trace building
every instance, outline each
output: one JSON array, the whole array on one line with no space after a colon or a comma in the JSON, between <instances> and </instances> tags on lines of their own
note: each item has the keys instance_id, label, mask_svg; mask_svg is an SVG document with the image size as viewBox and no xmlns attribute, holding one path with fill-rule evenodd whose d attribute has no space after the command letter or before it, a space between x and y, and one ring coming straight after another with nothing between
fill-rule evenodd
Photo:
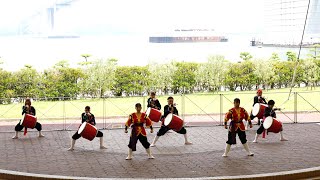
<instances>
[{"instance_id":1,"label":"building","mask_svg":"<svg viewBox=\"0 0 320 180\"><path fill-rule=\"evenodd\" d=\"M303 31L307 10L309 0L264 0L264 30L262 40L264 44L273 44L292 45L296 45L300 44L301 38ZM320 0L311 0L310 3L309 14L307 18L307 22L306 27L303 44L311 44L320 42Z\"/></svg>"},{"instance_id":2,"label":"building","mask_svg":"<svg viewBox=\"0 0 320 180\"><path fill-rule=\"evenodd\" d=\"M218 33L213 29L174 29L176 30L170 32L164 33L163 32L159 34L153 36L149 36L149 42L152 43L185 43L206 42L228 42L228 38Z\"/></svg>"}]
</instances>

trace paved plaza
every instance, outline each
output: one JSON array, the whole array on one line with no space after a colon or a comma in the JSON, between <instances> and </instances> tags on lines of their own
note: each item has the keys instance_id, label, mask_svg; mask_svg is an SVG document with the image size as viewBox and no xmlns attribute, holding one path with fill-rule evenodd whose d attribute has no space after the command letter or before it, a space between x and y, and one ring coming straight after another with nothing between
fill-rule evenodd
<instances>
[{"instance_id":1,"label":"paved plaza","mask_svg":"<svg viewBox=\"0 0 320 180\"><path fill-rule=\"evenodd\" d=\"M106 149L99 149L99 138L95 139L91 142L82 138L77 141L73 152L67 151L70 144L70 139L75 131L47 131L44 138L37 138L37 132L31 130L25 137L21 131L19 139L11 139L14 133L0 132L0 151L1 155L0 162L0 169L40 174L103 178L190 178L247 175L269 173L302 169L320 166L320 125L314 123L310 124L284 124L284 135L289 141L279 142L279 134L269 133L265 139L260 138L258 143L252 143L257 125L247 131L247 137L251 150L256 154L252 157L248 157L238 138L238 144L232 147L228 157L222 157L228 132L222 126L202 127L187 127L189 138L194 145L185 145L183 136L172 131L159 139L157 146L151 148L155 159L148 159L143 146L139 142L132 161L125 160L128 150L127 146L130 134L125 134L123 129L103 130ZM150 143L159 128L155 128L154 134L148 133L148 139ZM14 126L5 126L9 131ZM47 125L43 125L45 130Z\"/></svg>"}]
</instances>

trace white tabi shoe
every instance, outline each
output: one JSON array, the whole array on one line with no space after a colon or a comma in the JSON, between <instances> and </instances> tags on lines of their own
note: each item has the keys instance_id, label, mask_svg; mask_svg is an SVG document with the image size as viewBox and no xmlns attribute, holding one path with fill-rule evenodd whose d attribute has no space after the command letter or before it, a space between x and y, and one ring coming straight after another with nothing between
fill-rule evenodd
<instances>
[{"instance_id":1,"label":"white tabi shoe","mask_svg":"<svg viewBox=\"0 0 320 180\"><path fill-rule=\"evenodd\" d=\"M280 131L280 141L288 141L288 139L284 138L283 135L282 131Z\"/></svg>"},{"instance_id":2,"label":"white tabi shoe","mask_svg":"<svg viewBox=\"0 0 320 180\"><path fill-rule=\"evenodd\" d=\"M189 142L187 136L187 134L184 134L185 141L185 145L192 145L192 142Z\"/></svg>"},{"instance_id":3,"label":"white tabi shoe","mask_svg":"<svg viewBox=\"0 0 320 180\"><path fill-rule=\"evenodd\" d=\"M227 157L230 150L231 146L230 144L226 144L225 151L223 155L221 156L223 157Z\"/></svg>"},{"instance_id":4,"label":"white tabi shoe","mask_svg":"<svg viewBox=\"0 0 320 180\"><path fill-rule=\"evenodd\" d=\"M103 144L103 137L100 137L100 149L107 149Z\"/></svg>"},{"instance_id":5,"label":"white tabi shoe","mask_svg":"<svg viewBox=\"0 0 320 180\"><path fill-rule=\"evenodd\" d=\"M243 144L243 145L248 154L248 156L254 156L254 152L253 154L249 149L249 147L247 143Z\"/></svg>"},{"instance_id":6,"label":"white tabi shoe","mask_svg":"<svg viewBox=\"0 0 320 180\"><path fill-rule=\"evenodd\" d=\"M258 141L257 141L259 136L260 135L256 133L255 138L253 141L253 143L258 143Z\"/></svg>"},{"instance_id":7,"label":"white tabi shoe","mask_svg":"<svg viewBox=\"0 0 320 180\"><path fill-rule=\"evenodd\" d=\"M75 140L73 139L71 139L71 147L67 150L69 151L73 151L74 150Z\"/></svg>"},{"instance_id":8,"label":"white tabi shoe","mask_svg":"<svg viewBox=\"0 0 320 180\"><path fill-rule=\"evenodd\" d=\"M148 158L150 159L154 159L154 156L152 156L150 148L148 148L147 150L146 148L147 155L148 153Z\"/></svg>"},{"instance_id":9,"label":"white tabi shoe","mask_svg":"<svg viewBox=\"0 0 320 180\"><path fill-rule=\"evenodd\" d=\"M18 139L18 131L16 131L15 134L16 135L11 138L13 139Z\"/></svg>"},{"instance_id":10,"label":"white tabi shoe","mask_svg":"<svg viewBox=\"0 0 320 180\"><path fill-rule=\"evenodd\" d=\"M159 138L159 136L155 136L154 140L153 141L150 145L150 147L155 147L157 145L155 145L157 141Z\"/></svg>"},{"instance_id":11,"label":"white tabi shoe","mask_svg":"<svg viewBox=\"0 0 320 180\"><path fill-rule=\"evenodd\" d=\"M41 132L40 130L39 133L39 137L45 137Z\"/></svg>"},{"instance_id":12,"label":"white tabi shoe","mask_svg":"<svg viewBox=\"0 0 320 180\"><path fill-rule=\"evenodd\" d=\"M126 159L127 160L132 160L132 149L129 148L128 155Z\"/></svg>"}]
</instances>

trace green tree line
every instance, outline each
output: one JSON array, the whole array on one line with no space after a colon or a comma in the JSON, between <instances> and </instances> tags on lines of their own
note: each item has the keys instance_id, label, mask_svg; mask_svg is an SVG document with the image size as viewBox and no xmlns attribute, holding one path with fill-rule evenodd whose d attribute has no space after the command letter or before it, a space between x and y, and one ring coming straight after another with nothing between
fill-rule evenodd
<instances>
[{"instance_id":1,"label":"green tree line","mask_svg":"<svg viewBox=\"0 0 320 180\"><path fill-rule=\"evenodd\" d=\"M209 56L207 62L203 63L170 61L170 63L154 63L144 66L119 66L116 59L108 59L88 60L89 54L85 59L78 67L70 67L67 60L60 61L52 67L40 72L28 65L16 72L10 72L0 68L0 99L8 99L16 97L33 97L38 98L42 97L57 100L61 98L90 97L119 96L129 96L142 95L154 91L162 94L175 93L214 92L225 90L236 91L252 90L261 87L268 89L273 89L290 87L295 67L296 66L296 76L294 84L296 86L304 85L313 88L320 85L320 55L316 47L307 58L298 60L296 54L292 52L287 52L287 59L280 59L277 53L273 53L269 59L255 59L247 51L240 54L241 61L237 62L232 62L219 55Z\"/></svg>"}]
</instances>

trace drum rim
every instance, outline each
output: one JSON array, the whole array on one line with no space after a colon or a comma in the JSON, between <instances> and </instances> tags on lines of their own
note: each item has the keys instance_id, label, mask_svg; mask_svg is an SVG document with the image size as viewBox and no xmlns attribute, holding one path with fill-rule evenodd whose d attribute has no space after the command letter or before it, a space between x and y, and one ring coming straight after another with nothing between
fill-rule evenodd
<instances>
[{"instance_id":1,"label":"drum rim","mask_svg":"<svg viewBox=\"0 0 320 180\"><path fill-rule=\"evenodd\" d=\"M82 123L78 130L78 134L81 134L87 125L89 123L85 122L83 123ZM80 130L81 130L81 131L80 132Z\"/></svg>"},{"instance_id":2,"label":"drum rim","mask_svg":"<svg viewBox=\"0 0 320 180\"><path fill-rule=\"evenodd\" d=\"M164 125L167 126L171 123L173 117L173 113L169 113L166 117L164 121ZM167 123L167 119L170 115L171 117L169 123Z\"/></svg>"},{"instance_id":3,"label":"drum rim","mask_svg":"<svg viewBox=\"0 0 320 180\"><path fill-rule=\"evenodd\" d=\"M148 107L146 111L146 116L149 116L151 112L151 109L153 108L149 107Z\"/></svg>"},{"instance_id":4,"label":"drum rim","mask_svg":"<svg viewBox=\"0 0 320 180\"><path fill-rule=\"evenodd\" d=\"M22 125L24 121L26 114L27 113L24 113L20 122L20 125Z\"/></svg>"},{"instance_id":5,"label":"drum rim","mask_svg":"<svg viewBox=\"0 0 320 180\"><path fill-rule=\"evenodd\" d=\"M266 117L263 123L263 127L266 129L268 129L272 126L273 122L273 119L275 119L271 116L267 116L269 117ZM269 125L267 128L266 123L267 122L269 121L270 118L271 120L270 126L268 122L267 125Z\"/></svg>"},{"instance_id":6,"label":"drum rim","mask_svg":"<svg viewBox=\"0 0 320 180\"><path fill-rule=\"evenodd\" d=\"M255 116L259 113L260 109L260 103L257 103L253 106L252 111L252 115Z\"/></svg>"}]
</instances>

